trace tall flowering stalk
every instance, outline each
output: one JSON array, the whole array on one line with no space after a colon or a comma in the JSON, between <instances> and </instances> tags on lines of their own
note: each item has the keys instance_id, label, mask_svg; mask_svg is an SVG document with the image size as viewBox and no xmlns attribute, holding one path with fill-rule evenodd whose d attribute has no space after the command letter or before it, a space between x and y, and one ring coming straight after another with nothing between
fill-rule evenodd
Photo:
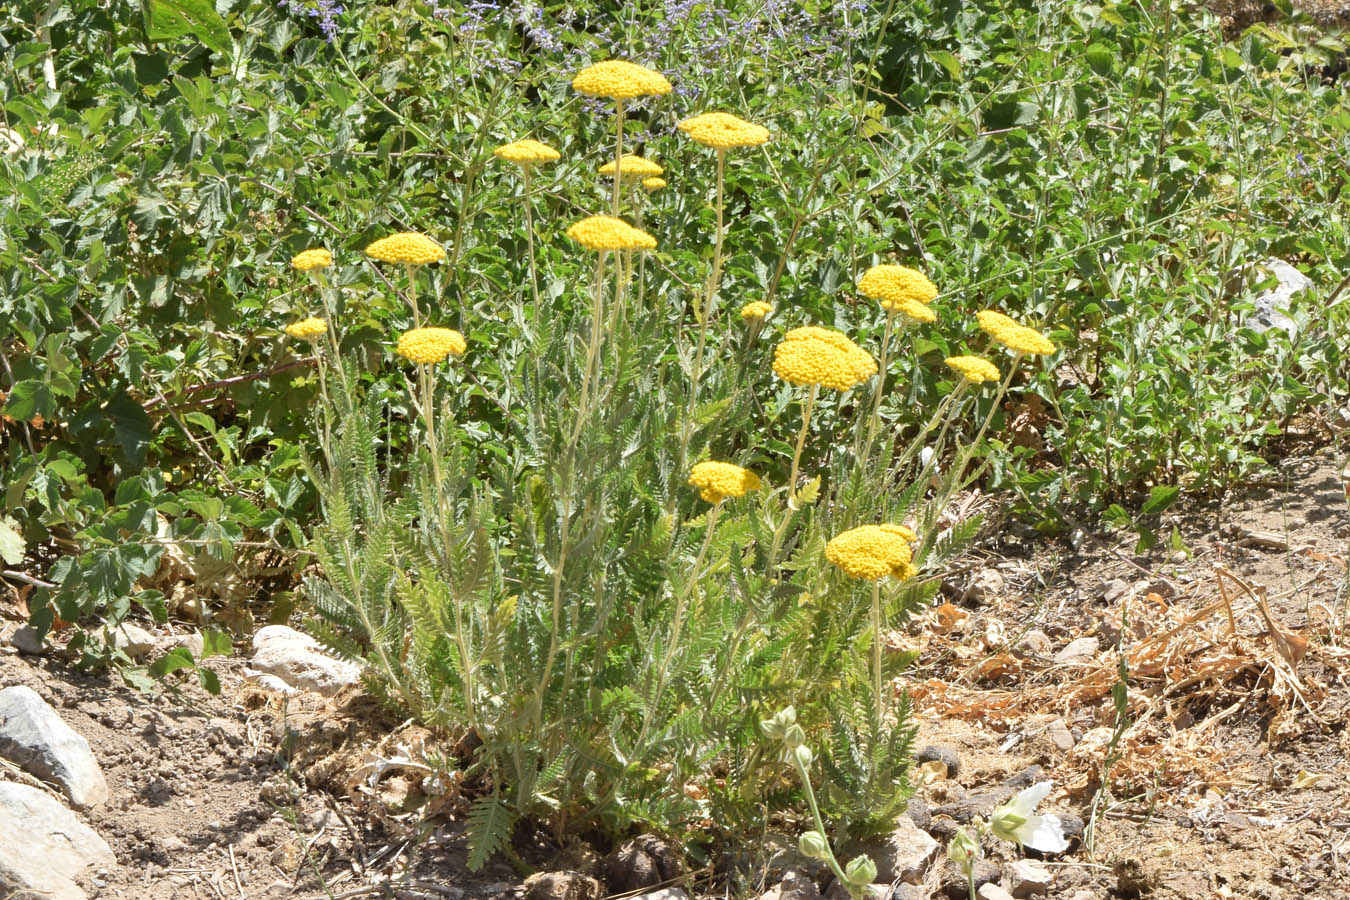
<instances>
[{"instance_id":1,"label":"tall flowering stalk","mask_svg":"<svg viewBox=\"0 0 1350 900\"><path fill-rule=\"evenodd\" d=\"M673 87L661 73L633 63L617 60L609 60L582 69L573 79L572 87L579 92L590 96L614 99L616 110L616 138L614 162L617 167L623 159L624 100L647 96L669 94ZM620 214L621 179L615 178L612 196L612 215L616 217Z\"/></svg>"},{"instance_id":2,"label":"tall flowering stalk","mask_svg":"<svg viewBox=\"0 0 1350 900\"><path fill-rule=\"evenodd\" d=\"M526 139L497 147L493 152L497 157L514 163L522 169L525 216L530 278L534 308L539 310L539 296L536 255L534 239L533 208L531 185L532 170L536 165L557 161L560 157L558 151L536 140Z\"/></svg>"},{"instance_id":3,"label":"tall flowering stalk","mask_svg":"<svg viewBox=\"0 0 1350 900\"><path fill-rule=\"evenodd\" d=\"M377 240L367 247L365 252L368 257L379 261L403 265L407 275L408 285L408 299L413 313L414 327L421 327L421 316L416 297L416 272L421 267L445 259L446 254L442 246L423 234L412 232L395 233Z\"/></svg>"},{"instance_id":4,"label":"tall flowering stalk","mask_svg":"<svg viewBox=\"0 0 1350 900\"><path fill-rule=\"evenodd\" d=\"M696 310L700 331L691 382L688 406L684 420L679 458L680 466L685 462L692 425L692 411L697 402L697 395L702 375L708 326L714 299L720 287L725 230L724 215L724 184L726 153L728 148L757 146L768 142L770 134L766 128L746 121L728 113L706 113L681 122L677 127L695 141L717 150L716 181L716 228L713 259L700 307Z\"/></svg>"}]
</instances>

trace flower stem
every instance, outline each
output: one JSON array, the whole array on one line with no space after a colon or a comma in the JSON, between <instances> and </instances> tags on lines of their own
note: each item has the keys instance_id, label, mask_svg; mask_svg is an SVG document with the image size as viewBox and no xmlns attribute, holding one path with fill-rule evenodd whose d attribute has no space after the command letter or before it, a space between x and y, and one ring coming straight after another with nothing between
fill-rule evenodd
<instances>
[{"instance_id":1,"label":"flower stem","mask_svg":"<svg viewBox=\"0 0 1350 900\"><path fill-rule=\"evenodd\" d=\"M893 332L893 325L895 318L895 311L888 310L881 349L878 373L871 413L869 417L865 443L858 458L860 467L864 469L869 468L871 451L880 425L879 411L884 390L889 360L889 349Z\"/></svg>"},{"instance_id":2,"label":"flower stem","mask_svg":"<svg viewBox=\"0 0 1350 900\"><path fill-rule=\"evenodd\" d=\"M678 471L683 471L692 427L692 416L697 403L706 349L707 332L713 301L720 285L724 236L724 182L725 150L718 147L717 154L716 198L716 215L717 219L713 262L698 315L700 330L694 366L691 375L690 394L683 426Z\"/></svg>"},{"instance_id":3,"label":"flower stem","mask_svg":"<svg viewBox=\"0 0 1350 900\"><path fill-rule=\"evenodd\" d=\"M529 258L529 267L534 307L534 314L538 316L540 307L534 234L531 188L531 162L524 162L522 166L524 185L524 199L527 243Z\"/></svg>"},{"instance_id":4,"label":"flower stem","mask_svg":"<svg viewBox=\"0 0 1350 900\"><path fill-rule=\"evenodd\" d=\"M616 99L616 140L614 184L612 198L612 216L619 217L622 179L622 170L621 163L623 151L623 139L624 109L622 99Z\"/></svg>"},{"instance_id":5,"label":"flower stem","mask_svg":"<svg viewBox=\"0 0 1350 900\"><path fill-rule=\"evenodd\" d=\"M872 581L872 605L873 651L872 655L874 688L878 727L882 724L884 711L882 685L881 655L881 620L880 597L880 579Z\"/></svg>"},{"instance_id":6,"label":"flower stem","mask_svg":"<svg viewBox=\"0 0 1350 900\"><path fill-rule=\"evenodd\" d=\"M789 508L796 509L794 498L796 490L796 479L798 474L801 455L803 450L815 401L817 396L819 385L813 384L810 389L807 402L803 408L802 419L802 426L797 439L788 482L787 483Z\"/></svg>"},{"instance_id":7,"label":"flower stem","mask_svg":"<svg viewBox=\"0 0 1350 900\"><path fill-rule=\"evenodd\" d=\"M795 753L789 753L801 779L805 797L817 830L823 838L828 834L821 816L810 778L809 773ZM826 849L828 853L828 857L825 861L839 883L847 887L851 896L856 896L856 890L850 882L826 840Z\"/></svg>"},{"instance_id":8,"label":"flower stem","mask_svg":"<svg viewBox=\"0 0 1350 900\"><path fill-rule=\"evenodd\" d=\"M411 264L405 264L408 278L408 294L409 300L414 316L414 327L421 328L420 312L416 299L415 270L415 266Z\"/></svg>"}]
</instances>

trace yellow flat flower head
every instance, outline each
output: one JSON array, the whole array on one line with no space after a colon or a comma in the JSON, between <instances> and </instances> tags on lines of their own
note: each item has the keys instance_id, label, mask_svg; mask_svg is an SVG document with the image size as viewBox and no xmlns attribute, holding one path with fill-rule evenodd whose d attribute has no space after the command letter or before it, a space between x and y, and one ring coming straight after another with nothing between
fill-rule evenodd
<instances>
[{"instance_id":1,"label":"yellow flat flower head","mask_svg":"<svg viewBox=\"0 0 1350 900\"><path fill-rule=\"evenodd\" d=\"M296 254L291 261L292 267L299 271L306 272L320 270L332 264L331 252L323 248L311 248Z\"/></svg>"},{"instance_id":2,"label":"yellow flat flower head","mask_svg":"<svg viewBox=\"0 0 1350 900\"><path fill-rule=\"evenodd\" d=\"M661 175L664 171L663 167L636 154L624 154L621 158L619 169L623 178L642 178ZM598 175L613 176L615 172L615 163L610 161L598 169Z\"/></svg>"},{"instance_id":3,"label":"yellow flat flower head","mask_svg":"<svg viewBox=\"0 0 1350 900\"><path fill-rule=\"evenodd\" d=\"M327 323L322 318L310 317L287 325L284 330L289 336L299 339L311 341L327 331Z\"/></svg>"},{"instance_id":4,"label":"yellow flat flower head","mask_svg":"<svg viewBox=\"0 0 1350 900\"><path fill-rule=\"evenodd\" d=\"M874 266L867 270L859 280L858 289L866 297L878 300L883 308L889 311L903 311L899 306L907 302L928 305L935 299L938 293L936 286L922 273L914 269L898 265L885 264Z\"/></svg>"},{"instance_id":5,"label":"yellow flat flower head","mask_svg":"<svg viewBox=\"0 0 1350 900\"><path fill-rule=\"evenodd\" d=\"M860 526L841 533L827 543L825 553L828 561L842 569L849 577L864 580L876 580L890 576L905 579L914 577L918 572L913 565L910 544L916 537L912 530L900 525L885 524Z\"/></svg>"},{"instance_id":6,"label":"yellow flat flower head","mask_svg":"<svg viewBox=\"0 0 1350 900\"><path fill-rule=\"evenodd\" d=\"M566 232L569 237L591 250L651 250L656 248L656 240L644 231L634 227L620 219L609 216L592 216L581 220L571 226Z\"/></svg>"},{"instance_id":7,"label":"yellow flat flower head","mask_svg":"<svg viewBox=\"0 0 1350 900\"><path fill-rule=\"evenodd\" d=\"M425 365L440 363L450 355L460 356L466 351L467 345L463 335L456 330L439 327L424 327L408 330L401 335L397 343L397 353L414 364Z\"/></svg>"},{"instance_id":8,"label":"yellow flat flower head","mask_svg":"<svg viewBox=\"0 0 1350 900\"><path fill-rule=\"evenodd\" d=\"M1004 346L1019 353L1030 355L1047 355L1056 352L1056 345L1042 334L1034 329L1023 326L1005 315L991 310L986 310L977 314L977 320L983 330Z\"/></svg>"},{"instance_id":9,"label":"yellow flat flower head","mask_svg":"<svg viewBox=\"0 0 1350 900\"><path fill-rule=\"evenodd\" d=\"M573 79L572 87L579 92L592 96L613 98L619 100L651 95L664 95L672 90L671 84L661 73L633 63L619 60L609 60L583 68Z\"/></svg>"},{"instance_id":10,"label":"yellow flat flower head","mask_svg":"<svg viewBox=\"0 0 1350 900\"><path fill-rule=\"evenodd\" d=\"M937 317L930 307L921 302L910 299L893 300L888 307L886 300L881 303L883 307L900 314L913 321L927 324L936 321Z\"/></svg>"},{"instance_id":11,"label":"yellow flat flower head","mask_svg":"<svg viewBox=\"0 0 1350 900\"><path fill-rule=\"evenodd\" d=\"M791 383L801 385L819 385L840 390L847 390L877 373L877 364L869 354L840 332L814 326L806 326L789 331L775 350L773 368L778 375Z\"/></svg>"},{"instance_id":12,"label":"yellow flat flower head","mask_svg":"<svg viewBox=\"0 0 1350 900\"><path fill-rule=\"evenodd\" d=\"M702 114L680 122L677 127L698 142L714 148L723 149L734 147L756 146L766 143L770 137L769 131L762 126L751 123L731 114L718 112Z\"/></svg>"},{"instance_id":13,"label":"yellow flat flower head","mask_svg":"<svg viewBox=\"0 0 1350 900\"><path fill-rule=\"evenodd\" d=\"M985 382L997 382L1000 377L999 371L995 365L984 358L972 356L956 356L945 359L945 364L957 372L970 384L979 384Z\"/></svg>"},{"instance_id":14,"label":"yellow flat flower head","mask_svg":"<svg viewBox=\"0 0 1350 900\"><path fill-rule=\"evenodd\" d=\"M439 261L445 257L445 251L441 246L423 234L411 232L393 234L377 240L366 248L365 253L373 259L386 262L409 265L423 265Z\"/></svg>"},{"instance_id":15,"label":"yellow flat flower head","mask_svg":"<svg viewBox=\"0 0 1350 900\"><path fill-rule=\"evenodd\" d=\"M659 177L646 177L642 182L643 187L650 192L654 192L667 186L666 180Z\"/></svg>"},{"instance_id":16,"label":"yellow flat flower head","mask_svg":"<svg viewBox=\"0 0 1350 900\"><path fill-rule=\"evenodd\" d=\"M695 464L691 469L688 483L700 489L702 499L711 503L716 503L729 497L739 497L750 491L759 489L762 481L756 474L740 466L723 462L705 461Z\"/></svg>"},{"instance_id":17,"label":"yellow flat flower head","mask_svg":"<svg viewBox=\"0 0 1350 900\"><path fill-rule=\"evenodd\" d=\"M753 301L744 305L740 310L740 315L742 319L748 322L753 322L762 320L772 312L772 307L767 301Z\"/></svg>"},{"instance_id":18,"label":"yellow flat flower head","mask_svg":"<svg viewBox=\"0 0 1350 900\"><path fill-rule=\"evenodd\" d=\"M560 153L553 148L541 142L530 139L524 139L496 147L493 152L496 157L524 166L560 160Z\"/></svg>"}]
</instances>

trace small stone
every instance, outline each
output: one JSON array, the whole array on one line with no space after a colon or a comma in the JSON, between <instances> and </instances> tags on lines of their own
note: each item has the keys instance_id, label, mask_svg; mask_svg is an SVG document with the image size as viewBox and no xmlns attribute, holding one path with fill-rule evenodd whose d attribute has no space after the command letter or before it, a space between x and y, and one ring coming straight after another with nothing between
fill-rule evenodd
<instances>
[{"instance_id":1,"label":"small stone","mask_svg":"<svg viewBox=\"0 0 1350 900\"><path fill-rule=\"evenodd\" d=\"M908 816L902 816L897 820L895 828L884 842L872 842L844 855L850 859L860 853L870 856L877 866L877 881L888 883L898 881L914 884L922 882L928 869L937 858L941 848L935 839L916 825Z\"/></svg>"},{"instance_id":2,"label":"small stone","mask_svg":"<svg viewBox=\"0 0 1350 900\"><path fill-rule=\"evenodd\" d=\"M864 892L864 900L927 900L926 895L921 887L912 885L899 885L892 891L891 885L874 883L867 886ZM851 896L845 886L837 880L833 880L825 894L825 900L851 900ZM922 893L909 893L916 890Z\"/></svg>"},{"instance_id":3,"label":"small stone","mask_svg":"<svg viewBox=\"0 0 1350 900\"><path fill-rule=\"evenodd\" d=\"M524 892L525 900L597 900L602 894L601 884L595 879L577 872L566 871L532 874L524 883Z\"/></svg>"},{"instance_id":4,"label":"small stone","mask_svg":"<svg viewBox=\"0 0 1350 900\"><path fill-rule=\"evenodd\" d=\"M760 896L759 900L822 900L822 895L814 881L803 873L796 870L788 870L778 884Z\"/></svg>"},{"instance_id":5,"label":"small stone","mask_svg":"<svg viewBox=\"0 0 1350 900\"><path fill-rule=\"evenodd\" d=\"M1079 890L1069 897L1068 900L1100 900L1100 898L1090 890Z\"/></svg>"},{"instance_id":6,"label":"small stone","mask_svg":"<svg viewBox=\"0 0 1350 900\"><path fill-rule=\"evenodd\" d=\"M764 886L776 884L791 870L802 872L820 883L825 883L830 876L828 865L823 861L808 857L800 852L798 838L775 832L768 832L760 840L747 845L732 853L729 860L730 868L757 879L762 877Z\"/></svg>"},{"instance_id":7,"label":"small stone","mask_svg":"<svg viewBox=\"0 0 1350 900\"><path fill-rule=\"evenodd\" d=\"M1116 578L1104 583L1099 593L1100 598L1107 602L1113 602L1123 596L1129 588L1129 584L1122 579Z\"/></svg>"},{"instance_id":8,"label":"small stone","mask_svg":"<svg viewBox=\"0 0 1350 900\"><path fill-rule=\"evenodd\" d=\"M1009 885L1013 898L1026 898L1048 893L1053 877L1048 870L1034 863L1023 860L1017 860L1008 867Z\"/></svg>"},{"instance_id":9,"label":"small stone","mask_svg":"<svg viewBox=\"0 0 1350 900\"><path fill-rule=\"evenodd\" d=\"M957 868L949 861L944 868L940 884L942 895L951 900L969 900L969 887L967 877L964 872ZM999 881L1001 873L1000 866L990 861L981 859L976 861L973 868L974 879L977 892L983 885Z\"/></svg>"},{"instance_id":10,"label":"small stone","mask_svg":"<svg viewBox=\"0 0 1350 900\"><path fill-rule=\"evenodd\" d=\"M148 631L132 623L122 622L112 632L112 646L116 649L121 650L133 659L141 659L148 655L157 645L157 639Z\"/></svg>"},{"instance_id":11,"label":"small stone","mask_svg":"<svg viewBox=\"0 0 1350 900\"><path fill-rule=\"evenodd\" d=\"M1063 719L1055 719L1046 726L1046 733L1057 748L1062 751L1067 751L1073 748L1075 741L1067 725Z\"/></svg>"},{"instance_id":12,"label":"small stone","mask_svg":"<svg viewBox=\"0 0 1350 900\"><path fill-rule=\"evenodd\" d=\"M16 629L9 639L10 644L21 653L27 655L42 655L47 651L42 642L38 637L36 630L30 626L25 625Z\"/></svg>"},{"instance_id":13,"label":"small stone","mask_svg":"<svg viewBox=\"0 0 1350 900\"><path fill-rule=\"evenodd\" d=\"M688 897L684 890L677 888L667 888L656 891L645 893L629 899L631 900L688 900Z\"/></svg>"},{"instance_id":14,"label":"small stone","mask_svg":"<svg viewBox=\"0 0 1350 900\"><path fill-rule=\"evenodd\" d=\"M604 859L600 865L601 875L611 893L625 893L666 882L679 877L683 871L678 855L671 844L653 835L642 835L627 842Z\"/></svg>"},{"instance_id":15,"label":"small stone","mask_svg":"<svg viewBox=\"0 0 1350 900\"><path fill-rule=\"evenodd\" d=\"M289 874L296 872L302 862L303 852L300 842L296 840L289 840L276 848L271 854L269 860L272 865Z\"/></svg>"},{"instance_id":16,"label":"small stone","mask_svg":"<svg viewBox=\"0 0 1350 900\"><path fill-rule=\"evenodd\" d=\"M1013 895L997 884L995 883L987 883L979 888L977 892L977 897L981 900L1014 900Z\"/></svg>"},{"instance_id":17,"label":"small stone","mask_svg":"<svg viewBox=\"0 0 1350 900\"><path fill-rule=\"evenodd\" d=\"M1004 577L995 568L983 568L974 573L968 584L966 591L968 598L979 601L986 601L997 597L1003 592L1005 585Z\"/></svg>"},{"instance_id":18,"label":"small stone","mask_svg":"<svg viewBox=\"0 0 1350 900\"><path fill-rule=\"evenodd\" d=\"M1169 557L1169 561L1174 564L1182 564L1188 561L1189 555L1186 551L1182 550L1171 553Z\"/></svg>"},{"instance_id":19,"label":"small stone","mask_svg":"<svg viewBox=\"0 0 1350 900\"><path fill-rule=\"evenodd\" d=\"M359 679L360 669L353 663L335 659L323 653L318 643L314 638L283 625L270 625L259 630L252 640L253 653L250 662L253 670L275 676L291 687L313 691L326 696L331 696Z\"/></svg>"},{"instance_id":20,"label":"small stone","mask_svg":"<svg viewBox=\"0 0 1350 900\"><path fill-rule=\"evenodd\" d=\"M1054 660L1057 664L1079 664L1092 661L1098 650L1098 643L1097 638L1089 636L1073 640L1055 655Z\"/></svg>"},{"instance_id":21,"label":"small stone","mask_svg":"<svg viewBox=\"0 0 1350 900\"><path fill-rule=\"evenodd\" d=\"M955 750L944 746L934 745L927 745L920 750L916 756L916 760L920 763L935 761L940 761L946 766L948 779L955 779L959 775L960 767L960 759Z\"/></svg>"},{"instance_id":22,"label":"small stone","mask_svg":"<svg viewBox=\"0 0 1350 900\"><path fill-rule=\"evenodd\" d=\"M1017 643L1015 649L1025 654L1047 656L1051 653L1053 646L1050 638L1042 630L1034 629L1025 633Z\"/></svg>"},{"instance_id":23,"label":"small stone","mask_svg":"<svg viewBox=\"0 0 1350 900\"><path fill-rule=\"evenodd\" d=\"M0 755L39 778L59 784L74 805L88 808L107 801L109 793L105 778L85 739L69 727L53 709L30 687L16 685L0 691Z\"/></svg>"},{"instance_id":24,"label":"small stone","mask_svg":"<svg viewBox=\"0 0 1350 900\"><path fill-rule=\"evenodd\" d=\"M907 802L905 814L918 828L927 831L931 823L931 812L925 799L919 796L912 796Z\"/></svg>"}]
</instances>

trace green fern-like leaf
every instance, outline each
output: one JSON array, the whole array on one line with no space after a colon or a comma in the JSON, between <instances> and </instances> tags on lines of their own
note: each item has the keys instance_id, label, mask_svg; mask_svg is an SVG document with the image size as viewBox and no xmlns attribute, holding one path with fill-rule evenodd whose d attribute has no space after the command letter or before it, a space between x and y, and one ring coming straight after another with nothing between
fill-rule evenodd
<instances>
[{"instance_id":1,"label":"green fern-like leaf","mask_svg":"<svg viewBox=\"0 0 1350 900\"><path fill-rule=\"evenodd\" d=\"M499 795L495 792L479 798L472 806L467 817L468 854L466 864L468 869L475 872L481 870L491 856L508 844L518 815L500 800Z\"/></svg>"}]
</instances>

